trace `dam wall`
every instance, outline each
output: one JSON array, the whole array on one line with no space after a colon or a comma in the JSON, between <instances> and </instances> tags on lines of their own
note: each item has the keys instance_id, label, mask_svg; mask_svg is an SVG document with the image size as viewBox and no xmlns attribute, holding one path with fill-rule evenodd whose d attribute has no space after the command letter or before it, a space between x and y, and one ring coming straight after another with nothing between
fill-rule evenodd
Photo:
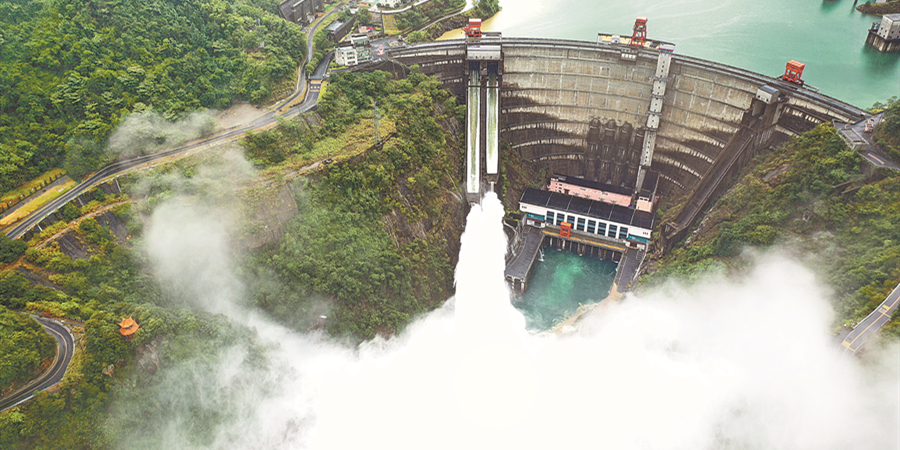
<instances>
[{"instance_id":1,"label":"dam wall","mask_svg":"<svg viewBox=\"0 0 900 450\"><path fill-rule=\"evenodd\" d=\"M644 136L648 131L648 113L659 55L657 50L591 42L524 38L503 38L500 102L500 136L524 157L554 172L633 189L637 179ZM762 149L828 121L855 122L865 117L866 111L784 81L731 66L678 54L677 45L669 69L665 94L656 98L663 101L652 158L652 170L659 172L658 194L684 199L684 212L677 222L665 224L670 239L663 239L665 247L680 240L700 211L728 184L727 179ZM466 69L464 40L450 40L392 49L387 54L392 69L418 65L421 72L434 76L464 104ZM768 97L758 97L762 86L775 93Z\"/></svg>"}]
</instances>

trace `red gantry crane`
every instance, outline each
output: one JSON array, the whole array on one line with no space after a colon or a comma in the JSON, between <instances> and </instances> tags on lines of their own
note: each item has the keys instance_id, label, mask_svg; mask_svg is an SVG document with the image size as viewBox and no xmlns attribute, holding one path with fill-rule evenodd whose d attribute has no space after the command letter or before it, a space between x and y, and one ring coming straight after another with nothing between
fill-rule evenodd
<instances>
[{"instance_id":1,"label":"red gantry crane","mask_svg":"<svg viewBox=\"0 0 900 450\"><path fill-rule=\"evenodd\" d=\"M640 47L644 47L647 37L647 26L646 26L648 19L645 17L637 17L635 23L632 36L630 45Z\"/></svg>"},{"instance_id":2,"label":"red gantry crane","mask_svg":"<svg viewBox=\"0 0 900 450\"><path fill-rule=\"evenodd\" d=\"M801 79L802 73L805 67L805 64L794 60L792 60L786 63L786 70L784 74L781 78L782 80L794 83L803 86L805 82Z\"/></svg>"},{"instance_id":3,"label":"red gantry crane","mask_svg":"<svg viewBox=\"0 0 900 450\"><path fill-rule=\"evenodd\" d=\"M466 34L466 38L482 38L481 28L482 20L479 18L470 18L467 26L463 28Z\"/></svg>"}]
</instances>

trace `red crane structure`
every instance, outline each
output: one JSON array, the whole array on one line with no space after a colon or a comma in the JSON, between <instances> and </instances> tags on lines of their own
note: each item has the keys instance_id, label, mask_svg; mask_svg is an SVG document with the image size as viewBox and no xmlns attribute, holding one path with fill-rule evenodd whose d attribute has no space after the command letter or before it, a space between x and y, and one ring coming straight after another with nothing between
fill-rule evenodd
<instances>
[{"instance_id":1,"label":"red crane structure","mask_svg":"<svg viewBox=\"0 0 900 450\"><path fill-rule=\"evenodd\" d=\"M571 232L572 224L568 222L562 222L560 225L560 231L559 236L565 238L571 238Z\"/></svg>"},{"instance_id":2,"label":"red crane structure","mask_svg":"<svg viewBox=\"0 0 900 450\"><path fill-rule=\"evenodd\" d=\"M785 72L781 79L785 81L791 82L803 86L805 82L801 79L802 73L806 64L793 60L787 62Z\"/></svg>"},{"instance_id":3,"label":"red crane structure","mask_svg":"<svg viewBox=\"0 0 900 450\"><path fill-rule=\"evenodd\" d=\"M482 38L481 28L482 20L479 18L470 18L467 26L463 28L465 32L467 38Z\"/></svg>"},{"instance_id":4,"label":"red crane structure","mask_svg":"<svg viewBox=\"0 0 900 450\"><path fill-rule=\"evenodd\" d=\"M640 47L644 47L647 37L647 26L646 26L648 19L645 17L637 17L635 23L632 36L630 45Z\"/></svg>"}]
</instances>

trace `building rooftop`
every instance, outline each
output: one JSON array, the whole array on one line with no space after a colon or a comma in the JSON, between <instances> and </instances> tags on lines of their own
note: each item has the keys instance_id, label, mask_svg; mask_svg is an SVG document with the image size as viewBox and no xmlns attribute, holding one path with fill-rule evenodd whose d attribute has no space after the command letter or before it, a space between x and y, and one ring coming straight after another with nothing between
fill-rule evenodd
<instances>
[{"instance_id":1,"label":"building rooftop","mask_svg":"<svg viewBox=\"0 0 900 450\"><path fill-rule=\"evenodd\" d=\"M326 31L329 32L336 32L344 23L344 22L337 20L336 20L330 24L326 27Z\"/></svg>"},{"instance_id":2,"label":"building rooftop","mask_svg":"<svg viewBox=\"0 0 900 450\"><path fill-rule=\"evenodd\" d=\"M550 179L556 179L561 182L582 187L625 195L629 196L633 193L632 189L620 186L617 186L605 183L588 180L581 178L562 175L555 175Z\"/></svg>"},{"instance_id":3,"label":"building rooftop","mask_svg":"<svg viewBox=\"0 0 900 450\"><path fill-rule=\"evenodd\" d=\"M531 188L526 188L520 201L525 203L594 218L633 226L648 229L652 229L655 217L651 213L616 205L569 195Z\"/></svg>"},{"instance_id":4,"label":"building rooftop","mask_svg":"<svg viewBox=\"0 0 900 450\"><path fill-rule=\"evenodd\" d=\"M130 336L134 334L140 327L134 320L131 316L122 320L119 324L120 328L119 332L124 336Z\"/></svg>"}]
</instances>

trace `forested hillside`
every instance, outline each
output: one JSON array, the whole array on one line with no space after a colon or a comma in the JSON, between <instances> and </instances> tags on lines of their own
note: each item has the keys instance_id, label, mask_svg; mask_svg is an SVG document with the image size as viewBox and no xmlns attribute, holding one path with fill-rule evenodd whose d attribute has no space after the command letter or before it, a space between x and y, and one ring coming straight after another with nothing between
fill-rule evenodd
<instances>
[{"instance_id":1,"label":"forested hillside","mask_svg":"<svg viewBox=\"0 0 900 450\"><path fill-rule=\"evenodd\" d=\"M235 100L260 102L269 98L279 82L291 80L305 53L305 38L299 27L276 16L276 0L190 0L179 2L148 0L83 1L79 0L5 0L0 3L0 179L0 191L7 190L48 169L63 164L66 155L100 164L103 144L122 117L133 111L153 110L171 120L197 108L225 108Z\"/></svg>"},{"instance_id":2,"label":"forested hillside","mask_svg":"<svg viewBox=\"0 0 900 450\"><path fill-rule=\"evenodd\" d=\"M287 233L277 247L264 252L247 269L257 279L271 278L270 283L262 283L255 297L257 304L277 317L301 329L311 326L322 312L330 316L327 326L330 333L359 339L394 333L418 314L433 309L452 295L452 269L462 225L463 204L456 189L462 153L451 130L458 130L461 109L437 81L414 71L404 80L390 80L387 73L335 73L319 108L324 124L314 138L320 142L351 142L351 131L363 121L371 122L374 101L378 106L383 126L395 129L380 148L371 140L365 152L329 166L320 177L292 186L301 212L287 227ZM269 160L268 154L309 153L301 134L265 137L278 131L252 137L247 144L251 158Z\"/></svg>"},{"instance_id":3,"label":"forested hillside","mask_svg":"<svg viewBox=\"0 0 900 450\"><path fill-rule=\"evenodd\" d=\"M94 200L80 208L68 205L67 219L49 227L30 241L25 256L0 274L0 305L15 311L43 314L84 322L83 328L75 328L78 351L57 393L39 394L35 400L0 414L0 448L115 448L123 442L156 442L154 430L142 431L148 420L164 417L170 407L157 393L170 381L166 373L188 360L197 361L235 343L254 348L254 331L196 308L186 309L190 295L163 284L148 258L141 224L159 207L174 196L187 195L197 202L212 196L211 203L236 210L257 208L260 195L285 188L284 177L297 166L327 156L336 160L311 176L296 178L288 185L301 213L284 225L284 236L242 256L240 272L247 290L239 300L302 332L314 324L319 314L328 314L327 332L355 340L396 332L416 316L440 305L453 293L452 279L464 206L457 190L462 152L454 135L462 108L435 80L413 72L407 80L393 81L385 73L344 74L334 77L321 104L324 126L307 130L293 120L274 130L252 135L243 143L259 172L224 184L217 176L203 178L204 167L222 156L210 152L158 167L149 173L121 178L122 187L138 202L136 207L124 202L127 197L94 191ZM209 443L210 430L226 419L216 412L203 410L193 417L187 431L200 447ZM372 135L356 136L361 130L372 130L372 101L378 101L384 146L372 146ZM118 334L118 321L132 316L141 326L130 340ZM16 334L12 346L39 345L42 341L18 342L31 337ZM242 221L234 231L238 236L253 225ZM0 376L22 378L18 371L2 370Z\"/></svg>"},{"instance_id":4,"label":"forested hillside","mask_svg":"<svg viewBox=\"0 0 900 450\"><path fill-rule=\"evenodd\" d=\"M652 286L670 277L692 279L710 271L739 272L747 265L742 256L745 249L778 247L793 252L812 266L834 292L833 302L838 322L848 324L862 319L874 309L900 281L900 174L884 169L875 169L863 160L859 154L848 148L831 125L826 124L793 139L775 151L758 157L735 186L719 200L689 238L657 264L655 271L641 279L643 287ZM886 126L894 126L898 115L893 117L876 132L886 140L896 140L898 136L887 137ZM896 320L885 328L893 335L900 334Z\"/></svg>"},{"instance_id":5,"label":"forested hillside","mask_svg":"<svg viewBox=\"0 0 900 450\"><path fill-rule=\"evenodd\" d=\"M55 353L56 341L32 318L12 312L4 306L0 304L0 355L4 355L0 361L0 393L6 394L10 388L19 387L38 375L42 362L50 360Z\"/></svg>"}]
</instances>

